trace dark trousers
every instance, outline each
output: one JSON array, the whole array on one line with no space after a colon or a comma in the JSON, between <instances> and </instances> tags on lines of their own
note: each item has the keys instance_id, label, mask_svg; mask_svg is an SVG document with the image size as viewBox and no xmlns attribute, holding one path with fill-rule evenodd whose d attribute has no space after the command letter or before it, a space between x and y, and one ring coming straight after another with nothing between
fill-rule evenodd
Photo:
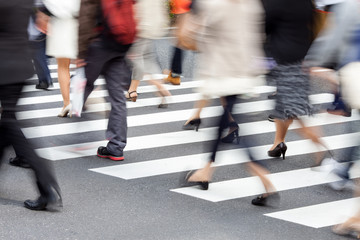
<instances>
[{"instance_id":1,"label":"dark trousers","mask_svg":"<svg viewBox=\"0 0 360 240\"><path fill-rule=\"evenodd\" d=\"M0 87L0 100L2 109L0 123L0 159L1 161L5 147L12 146L18 156L26 160L34 171L39 191L45 197L50 194L51 188L54 188L60 194L60 190L51 168L46 160L39 157L35 152L33 148L24 135L15 116L16 110L16 104L21 94L23 83L18 84L2 85Z\"/></svg>"},{"instance_id":2,"label":"dark trousers","mask_svg":"<svg viewBox=\"0 0 360 240\"><path fill-rule=\"evenodd\" d=\"M175 47L174 48L174 52L171 65L171 69L172 73L178 74L182 74L182 60L183 50L179 48Z\"/></svg>"},{"instance_id":3,"label":"dark trousers","mask_svg":"<svg viewBox=\"0 0 360 240\"><path fill-rule=\"evenodd\" d=\"M230 120L229 122L229 117L232 113L233 107L236 102L237 96L235 95L230 95L232 96L227 96L225 97L226 105L224 106L224 110L223 114L220 119L218 126L217 136L215 141L213 142L211 150L212 153L209 160L211 162L215 162L215 159L218 148L220 143L221 143L221 139L223 131L229 126ZM247 139L242 139L240 142L240 146L238 147L246 149L249 159L254 162L264 167L266 166L254 159L253 156L249 150L249 143L245 140Z\"/></svg>"},{"instance_id":4,"label":"dark trousers","mask_svg":"<svg viewBox=\"0 0 360 240\"><path fill-rule=\"evenodd\" d=\"M46 53L46 35L42 34L36 39L30 41L30 45L32 53L32 56L36 73L40 82L44 82L50 85L52 84L52 80L50 75L50 71L49 71Z\"/></svg>"},{"instance_id":5,"label":"dark trousers","mask_svg":"<svg viewBox=\"0 0 360 240\"><path fill-rule=\"evenodd\" d=\"M104 76L109 94L109 100L111 105L111 109L106 133L106 137L109 141L106 147L111 154L118 155L122 155L127 142L127 118L126 99L124 93L125 90L127 90L131 80L131 72L126 62L125 57L126 52L115 51L105 47L102 41L96 41L91 44L89 48L88 56L86 60L87 64L85 70L87 80L87 84L85 88L84 103L94 88L94 83L100 74Z\"/></svg>"}]
</instances>

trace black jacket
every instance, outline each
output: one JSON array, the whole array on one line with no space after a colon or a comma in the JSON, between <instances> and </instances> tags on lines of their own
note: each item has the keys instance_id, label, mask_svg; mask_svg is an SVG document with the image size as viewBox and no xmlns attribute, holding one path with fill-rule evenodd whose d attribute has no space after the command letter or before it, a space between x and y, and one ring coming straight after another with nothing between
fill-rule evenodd
<instances>
[{"instance_id":1,"label":"black jacket","mask_svg":"<svg viewBox=\"0 0 360 240\"><path fill-rule=\"evenodd\" d=\"M3 85L23 82L34 74L28 42L28 38L27 29L30 16L32 12L33 2L29 0L13 0L9 1L0 1L0 76L0 85Z\"/></svg>"}]
</instances>

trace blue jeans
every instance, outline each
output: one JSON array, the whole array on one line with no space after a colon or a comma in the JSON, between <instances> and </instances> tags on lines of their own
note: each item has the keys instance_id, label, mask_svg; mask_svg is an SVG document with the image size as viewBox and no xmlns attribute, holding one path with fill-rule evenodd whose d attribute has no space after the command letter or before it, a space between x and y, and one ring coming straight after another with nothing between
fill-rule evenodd
<instances>
[{"instance_id":1,"label":"blue jeans","mask_svg":"<svg viewBox=\"0 0 360 240\"><path fill-rule=\"evenodd\" d=\"M45 52L46 48L46 35L44 34L40 34L37 38L37 39L30 41L31 51L32 49L32 56L36 73L40 82L44 82L48 84L48 85L52 85L52 80L50 74L49 67L48 69L47 57Z\"/></svg>"}]
</instances>

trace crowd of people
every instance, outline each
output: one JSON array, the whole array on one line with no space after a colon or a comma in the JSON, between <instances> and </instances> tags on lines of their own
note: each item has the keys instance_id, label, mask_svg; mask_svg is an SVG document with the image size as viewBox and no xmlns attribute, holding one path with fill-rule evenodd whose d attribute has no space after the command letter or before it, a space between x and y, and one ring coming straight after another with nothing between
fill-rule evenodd
<instances>
[{"instance_id":1,"label":"crowd of people","mask_svg":"<svg viewBox=\"0 0 360 240\"><path fill-rule=\"evenodd\" d=\"M320 150L314 154L314 167L320 166L324 159L333 155L319 136L305 125L302 116L313 115L313 110L309 98L311 76L324 79L324 83L332 86L335 98L332 109L327 112L349 117L353 108L358 110L358 105L342 90L341 79L347 76L345 67L360 60L360 2L356 0L337 1L287 0L182 0L122 0L48 0L36 1L15 0L0 3L0 37L0 51L2 58L0 65L0 100L2 109L0 127L0 158L6 146L12 145L17 156L9 161L13 165L33 168L40 195L38 199L25 201L25 207L34 210L42 210L55 203L61 203L60 189L48 163L37 155L23 134L15 117L16 105L25 81L32 76L35 68L39 81L35 88L47 90L53 84L47 64L48 56L56 58L59 82L63 105L58 117L71 117L73 112L70 96L70 64L73 60L78 68L84 68L87 82L84 91L84 104L94 88L94 82L101 74L105 78L111 109L106 133L107 145L98 147L97 156L116 161L124 161L124 152L127 142L127 101L135 102L139 97L137 89L144 77L157 88L160 99L159 108L166 108L168 104L167 98L171 96L164 83L181 85L183 51L191 49L180 43L186 38L196 43L197 62L194 79L204 82L198 89L203 99L196 103L194 113L183 125L184 130L198 130L201 123L201 111L214 96L219 97L224 110L219 120L216 140L211 143L211 154L208 163L201 169L189 172L184 180L186 184L196 184L207 191L214 171L213 165L219 144L235 142L245 149L254 144L239 138L238 116L233 115L234 104L243 100L237 96L252 93L255 87L264 84L264 76L268 82L276 83L276 91L268 97L276 100L275 108L268 118L275 123L276 129L273 144L267 153L270 158L285 158L287 147L285 139L290 125L296 120L300 125L299 133L313 142ZM252 200L252 204L259 206L270 205L280 199L275 187L266 175L270 173L266 165L255 158L251 152L247 150L249 158L248 170L261 180L266 192ZM166 78L159 77L162 72L157 60L154 42L169 33L170 15L174 27L175 37L171 65ZM343 234L353 231L359 232L360 216L355 216L348 221L334 228L334 233ZM335 169L335 173L344 180L340 185L350 180L349 171L352 165L355 147L346 156L347 163ZM195 32L180 33L189 25L197 24ZM190 21L190 15L196 16L198 21Z\"/></svg>"}]
</instances>

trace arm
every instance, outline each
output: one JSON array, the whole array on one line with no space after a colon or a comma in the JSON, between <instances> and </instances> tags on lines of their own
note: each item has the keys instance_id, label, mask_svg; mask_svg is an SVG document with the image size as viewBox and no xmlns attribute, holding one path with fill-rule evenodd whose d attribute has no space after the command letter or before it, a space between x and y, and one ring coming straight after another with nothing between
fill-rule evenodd
<instances>
[{"instance_id":1,"label":"arm","mask_svg":"<svg viewBox=\"0 0 360 240\"><path fill-rule=\"evenodd\" d=\"M85 59L90 42L94 37L95 31L94 33L94 29L96 26L96 19L98 12L100 8L100 0L81 0L80 10L79 15L79 30L78 45L79 49L78 58L81 59Z\"/></svg>"}]
</instances>

